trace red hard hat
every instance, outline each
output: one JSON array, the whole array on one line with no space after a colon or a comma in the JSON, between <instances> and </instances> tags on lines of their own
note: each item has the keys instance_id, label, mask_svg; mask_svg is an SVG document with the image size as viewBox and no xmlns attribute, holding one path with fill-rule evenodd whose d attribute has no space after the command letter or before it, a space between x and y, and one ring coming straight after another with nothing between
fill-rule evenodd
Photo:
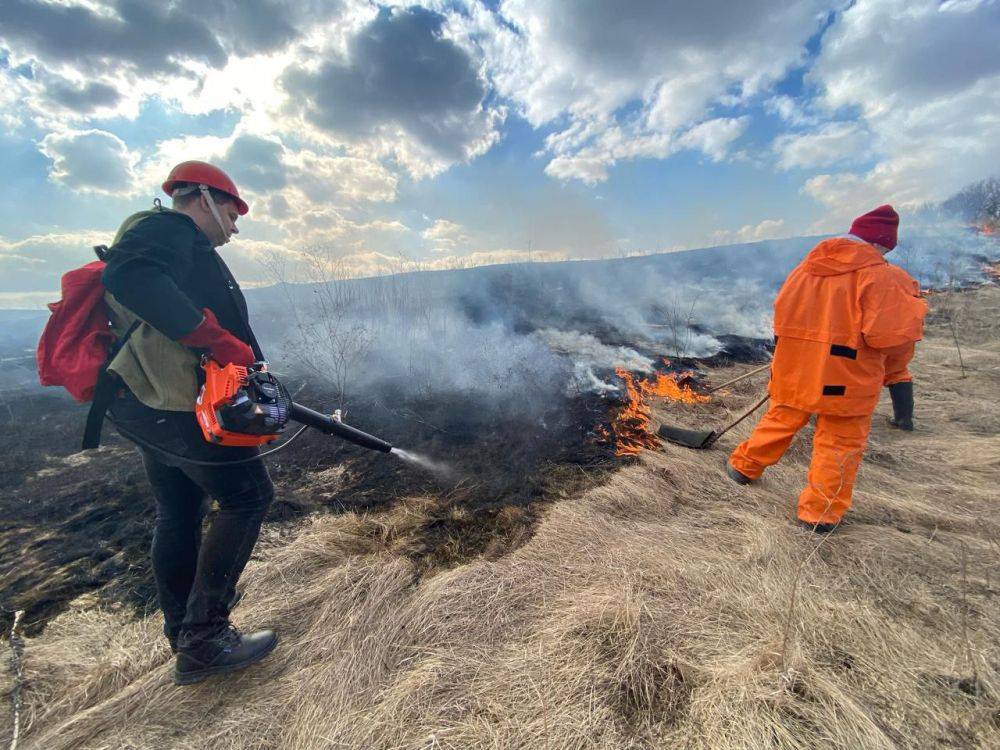
<instances>
[{"instance_id":1,"label":"red hard hat","mask_svg":"<svg viewBox=\"0 0 1000 750\"><path fill-rule=\"evenodd\" d=\"M246 215L249 210L247 203L241 199L235 184L225 172L217 167L202 161L185 161L175 166L161 187L168 196L172 196L176 183L186 183L203 184L227 194L235 200L239 215Z\"/></svg>"}]
</instances>

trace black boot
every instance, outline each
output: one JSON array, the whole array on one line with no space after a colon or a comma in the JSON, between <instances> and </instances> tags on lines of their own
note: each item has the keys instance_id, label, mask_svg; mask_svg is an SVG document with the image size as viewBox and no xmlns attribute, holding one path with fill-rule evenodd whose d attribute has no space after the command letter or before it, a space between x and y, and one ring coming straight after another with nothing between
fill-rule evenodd
<instances>
[{"instance_id":1,"label":"black boot","mask_svg":"<svg viewBox=\"0 0 1000 750\"><path fill-rule=\"evenodd\" d=\"M186 685L199 682L208 676L240 670L262 659L271 652L277 643L277 636L272 630L262 630L246 635L241 634L234 626L228 624L214 632L204 634L191 631L182 631L178 639L178 653L176 659L174 679L176 685Z\"/></svg>"},{"instance_id":2,"label":"black boot","mask_svg":"<svg viewBox=\"0 0 1000 750\"><path fill-rule=\"evenodd\" d=\"M799 519L797 519L798 524L810 531L815 533L824 535L829 534L835 530L840 524L836 523L823 523L815 524Z\"/></svg>"},{"instance_id":3,"label":"black boot","mask_svg":"<svg viewBox=\"0 0 1000 750\"><path fill-rule=\"evenodd\" d=\"M914 407L913 386L911 381L894 383L888 387L892 402L894 415L889 420L890 426L902 430L913 431L913 411Z\"/></svg>"},{"instance_id":4,"label":"black boot","mask_svg":"<svg viewBox=\"0 0 1000 750\"><path fill-rule=\"evenodd\" d=\"M755 481L736 469L726 460L724 465L726 474L736 483L742 485L748 485Z\"/></svg>"},{"instance_id":5,"label":"black boot","mask_svg":"<svg viewBox=\"0 0 1000 750\"><path fill-rule=\"evenodd\" d=\"M243 592L237 589L233 589L233 593L229 601L227 615L233 611L243 598ZM171 631L166 633L170 646L171 651L174 655L178 653L178 631Z\"/></svg>"}]
</instances>

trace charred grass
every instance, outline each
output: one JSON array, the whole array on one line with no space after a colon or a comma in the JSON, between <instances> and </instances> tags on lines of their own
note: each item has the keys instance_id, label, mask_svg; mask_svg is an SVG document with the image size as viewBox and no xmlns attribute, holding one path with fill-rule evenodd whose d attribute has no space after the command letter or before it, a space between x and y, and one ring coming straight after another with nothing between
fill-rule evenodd
<instances>
[{"instance_id":1,"label":"charred grass","mask_svg":"<svg viewBox=\"0 0 1000 750\"><path fill-rule=\"evenodd\" d=\"M336 513L310 515L287 539L266 539L245 577L247 592L236 618L241 626L274 625L283 640L274 654L251 670L186 689L170 683L171 660L154 614L141 619L86 598L75 602L26 645L25 747L244 748L837 748L996 747L1000 742L1000 548L995 504L1000 465L995 407L1000 390L1000 289L968 291L974 324L961 331L966 374L962 377L950 331L933 322L915 360L918 430L908 435L887 429L888 401L879 406L852 513L832 536L818 536L791 523L808 462L808 430L758 486L737 487L720 470L726 450L692 451L671 445L644 454L595 482L566 482L579 468L538 466L557 502L496 508L496 533L529 525L531 532L491 551L487 544L437 558L429 551L471 533L462 520L463 503L479 491L485 509L495 500L494 484L472 481L453 498L429 485L381 507L362 489ZM709 404L659 406L655 419L701 426L721 424L753 402L759 382L730 388ZM283 479L305 508L361 467L349 463L317 485L290 471ZM723 440L727 449L750 433L752 419ZM426 524L434 515L445 533L434 542ZM737 371L732 366L711 373L718 383Z\"/></svg>"},{"instance_id":2,"label":"charred grass","mask_svg":"<svg viewBox=\"0 0 1000 750\"><path fill-rule=\"evenodd\" d=\"M434 457L446 456L447 475L434 474L311 431L267 462L278 492L267 518L266 535L283 540L314 512L349 517L357 528L357 554L368 554L389 549L413 559L425 574L482 556L497 558L529 539L543 505L599 481L616 466L609 448L588 440L586 427L604 416L607 407L598 399L582 398L554 402L546 413L531 415L486 410L462 394L422 400L391 393L393 407L387 408L384 399L357 402L348 414L366 420L359 426ZM35 636L76 597L92 591L101 605L123 607L139 617L157 609L148 556L153 520L153 499L137 452L106 423L101 450L77 452L87 408L55 395L31 395L10 401L5 415L16 438L0 456L0 472L8 491L0 497L0 629L8 633L16 610L24 610L23 633ZM307 390L297 398L308 403L330 403L331 394Z\"/></svg>"}]
</instances>

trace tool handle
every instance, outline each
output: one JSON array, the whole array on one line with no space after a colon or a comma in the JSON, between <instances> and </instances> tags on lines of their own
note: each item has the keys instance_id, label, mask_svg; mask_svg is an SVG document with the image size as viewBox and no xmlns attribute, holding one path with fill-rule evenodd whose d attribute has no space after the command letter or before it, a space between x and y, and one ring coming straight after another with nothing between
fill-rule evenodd
<instances>
[{"instance_id":1,"label":"tool handle","mask_svg":"<svg viewBox=\"0 0 1000 750\"><path fill-rule=\"evenodd\" d=\"M368 449L388 453L393 449L391 444L374 436L336 420L332 417L318 412L293 402L291 406L289 415L291 419L314 428L328 435L332 435Z\"/></svg>"},{"instance_id":2,"label":"tool handle","mask_svg":"<svg viewBox=\"0 0 1000 750\"><path fill-rule=\"evenodd\" d=\"M770 368L771 366L771 362L738 376L724 383L706 390L706 393L711 394L725 387L733 384Z\"/></svg>"},{"instance_id":3,"label":"tool handle","mask_svg":"<svg viewBox=\"0 0 1000 750\"><path fill-rule=\"evenodd\" d=\"M747 418L763 405L770 398L769 394L763 397L754 405L737 419L715 434L712 442L714 443L717 439L732 429Z\"/></svg>"}]
</instances>

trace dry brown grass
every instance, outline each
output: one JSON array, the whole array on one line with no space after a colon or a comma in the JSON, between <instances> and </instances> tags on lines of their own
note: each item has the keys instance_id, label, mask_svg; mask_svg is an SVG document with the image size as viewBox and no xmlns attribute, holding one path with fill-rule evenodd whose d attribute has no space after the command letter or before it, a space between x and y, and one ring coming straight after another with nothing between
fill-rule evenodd
<instances>
[{"instance_id":1,"label":"dry brown grass","mask_svg":"<svg viewBox=\"0 0 1000 750\"><path fill-rule=\"evenodd\" d=\"M751 489L734 486L720 471L725 450L693 451L671 446L644 455L593 490L551 505L531 540L507 556L429 573L393 548L394 524L405 529L422 502L418 497L377 519L352 515L317 518L288 545L265 548L246 574L247 595L236 617L241 625L274 625L283 641L267 661L238 675L180 689L170 684L170 659L156 617L137 622L81 602L26 645L26 748L68 748L897 748L1000 746L1000 632L997 483L1000 478L1000 288L968 292L974 314L959 333L968 377L961 379L950 330L933 325L916 359L918 432L907 434L887 430L881 404L848 521L828 539L791 524L808 457L808 440L797 439L787 459ZM721 423L755 396L753 384L735 387L711 405L664 407L658 418ZM752 419L722 441L727 451L752 428Z\"/></svg>"}]
</instances>

